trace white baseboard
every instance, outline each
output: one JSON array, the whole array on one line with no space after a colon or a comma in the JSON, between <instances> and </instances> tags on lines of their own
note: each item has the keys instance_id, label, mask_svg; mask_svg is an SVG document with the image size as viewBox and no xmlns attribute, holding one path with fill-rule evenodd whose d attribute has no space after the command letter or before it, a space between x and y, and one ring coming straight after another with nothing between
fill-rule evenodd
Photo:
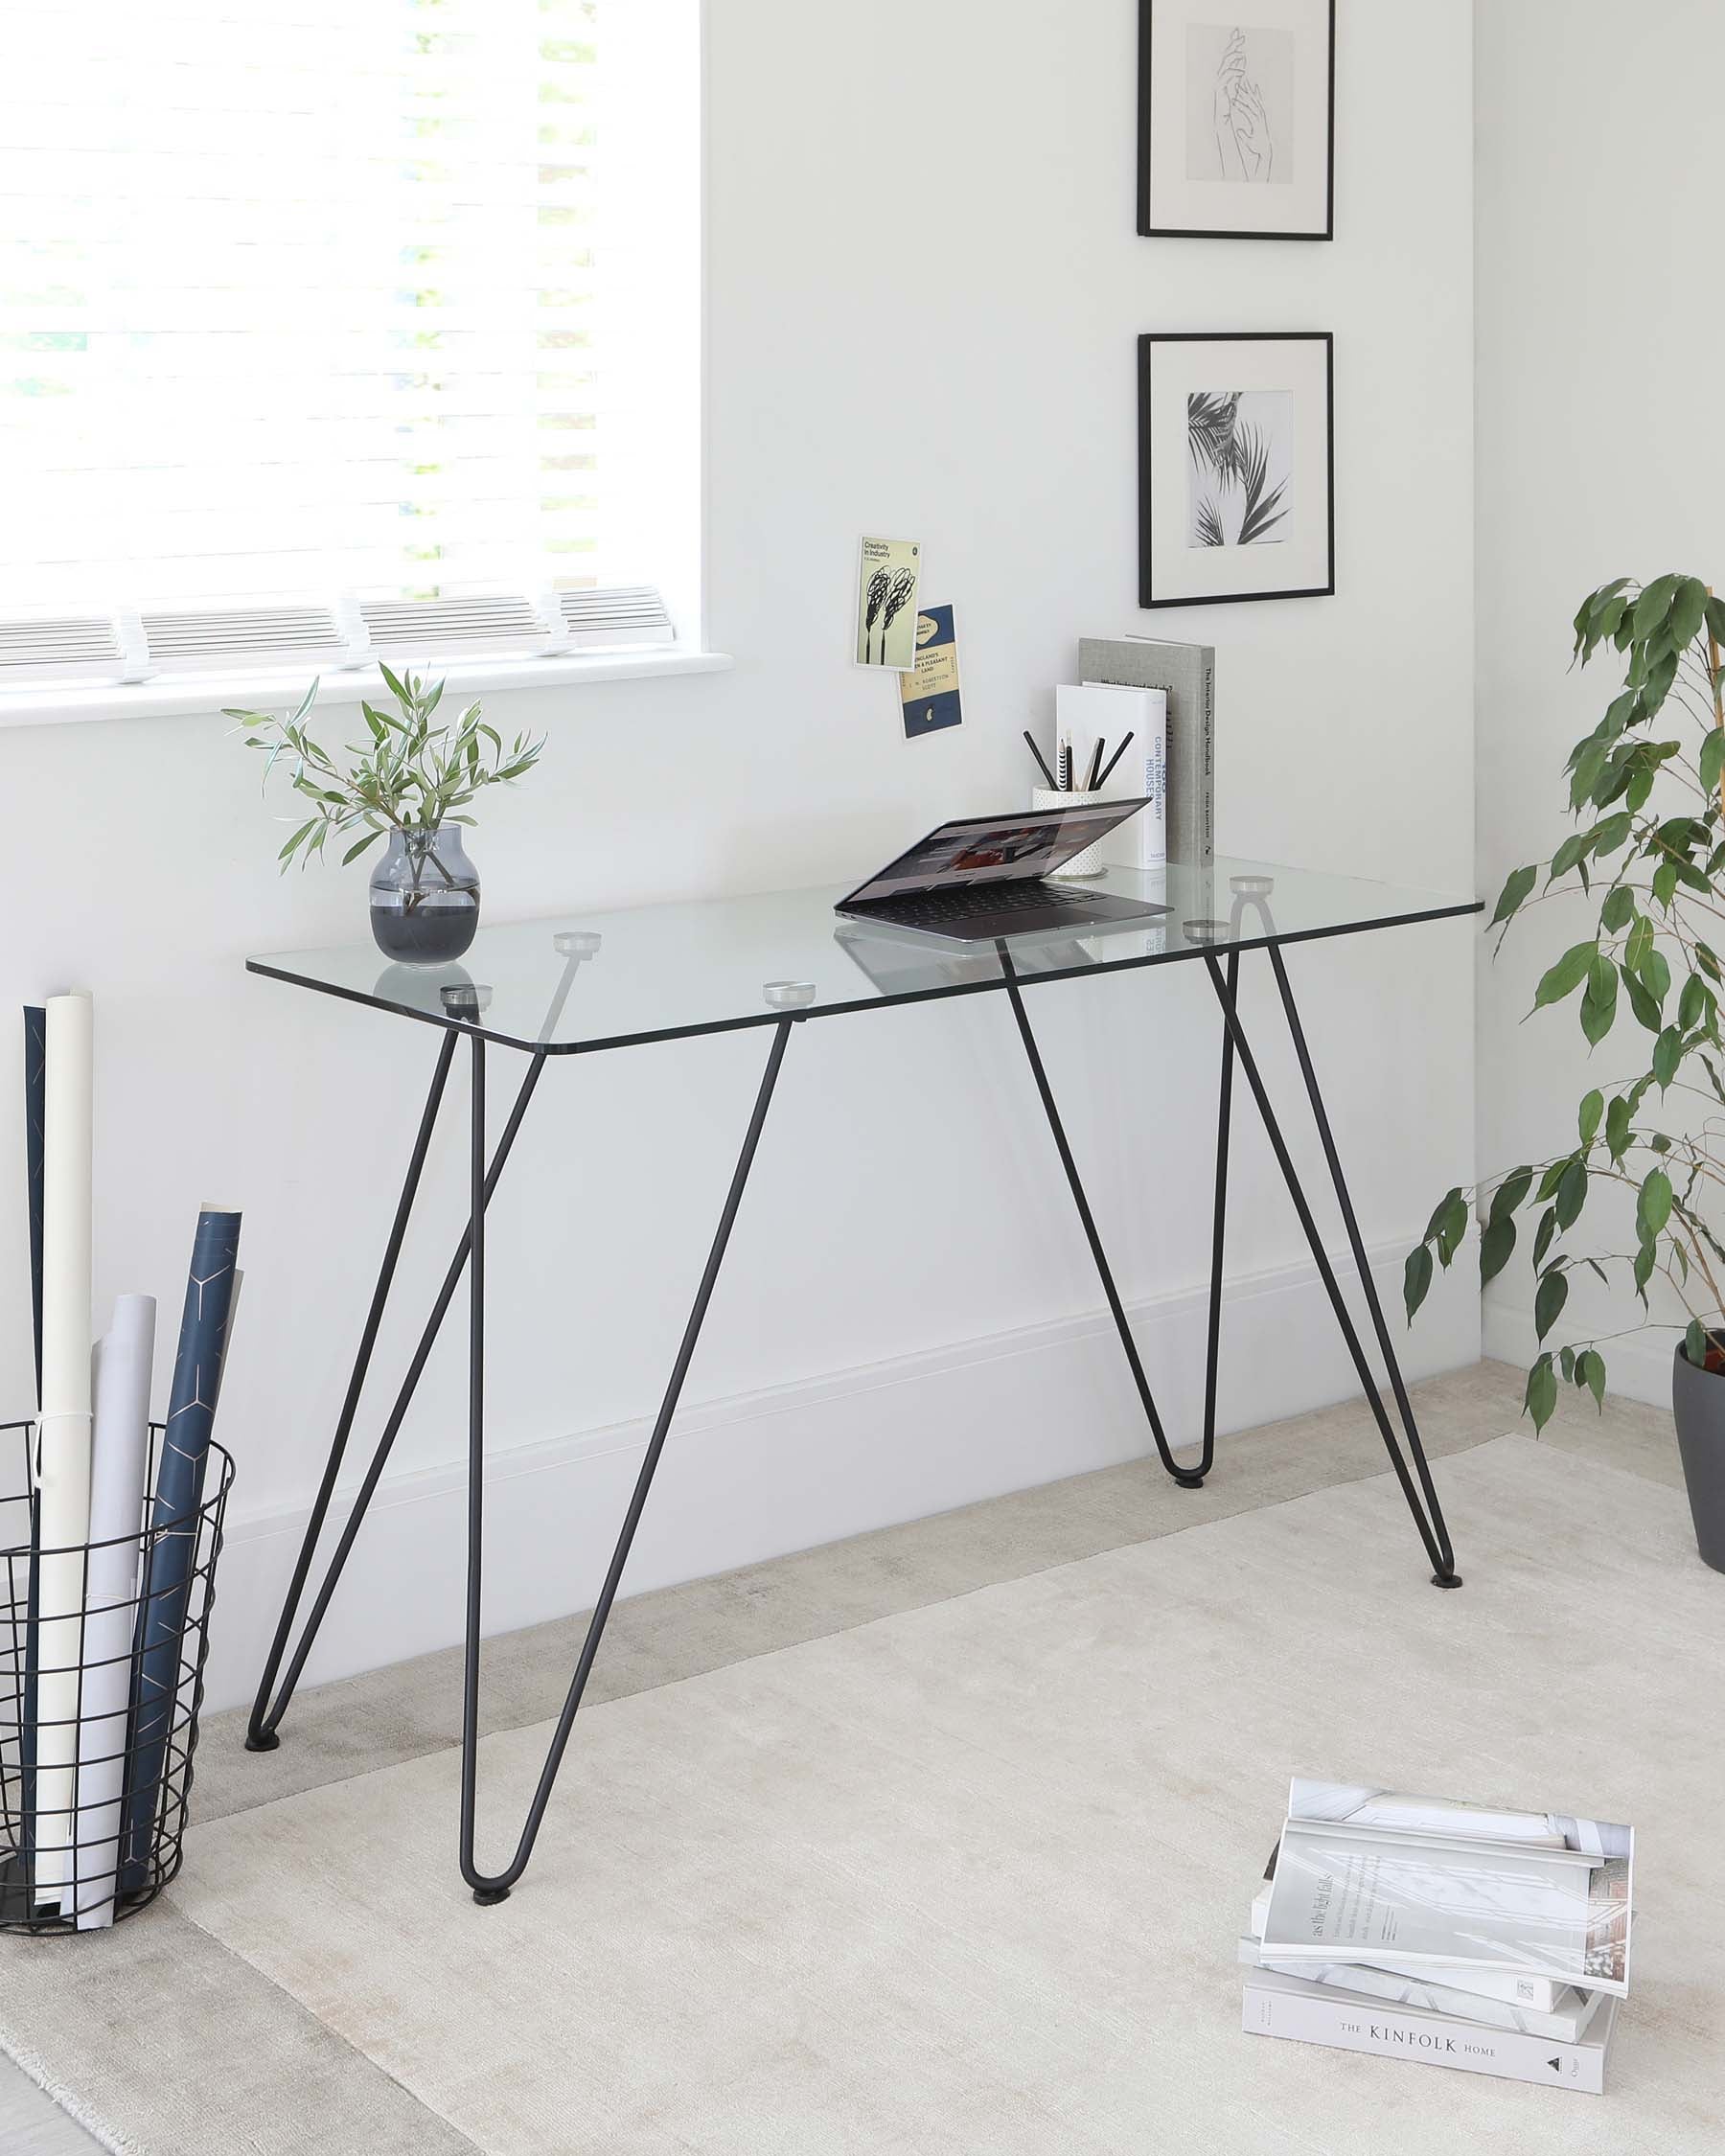
<instances>
[{"instance_id":1,"label":"white baseboard","mask_svg":"<svg viewBox=\"0 0 1725 2156\"><path fill-rule=\"evenodd\" d=\"M1677 1335L1674 1329L1650 1329L1645 1335L1614 1341L1605 1347L1609 1391L1644 1404L1669 1409L1672 1395L1672 1355ZM1484 1354L1522 1369L1530 1365L1541 1352L1531 1311L1506 1306L1488 1295L1483 1311Z\"/></svg>"},{"instance_id":2,"label":"white baseboard","mask_svg":"<svg viewBox=\"0 0 1725 2156\"><path fill-rule=\"evenodd\" d=\"M1150 1451L1149 1435L1107 1312L1069 1318L791 1385L684 1406L674 1429L632 1556L625 1589L637 1594L1128 1459ZM651 1428L650 1416L493 1455L486 1477L486 1633L508 1631L589 1606L602 1578ZM307 1670L307 1683L320 1683L452 1643L460 1638L466 1538L465 1470L461 1465L384 1477ZM1225 1309L1218 1426L1224 1433L1301 1412L1358 1392L1353 1370L1314 1268L1308 1262L1230 1280ZM310 1507L230 1515L208 1676L210 1706L235 1706L252 1694ZM1201 1429L1207 1291L1200 1286L1138 1302L1130 1319L1166 1426L1177 1444ZM1414 1330L1400 1319L1402 1243L1371 1252L1374 1275L1409 1378L1472 1365L1480 1354L1478 1296L1438 1288ZM325 1542L344 1514L339 1497Z\"/></svg>"}]
</instances>

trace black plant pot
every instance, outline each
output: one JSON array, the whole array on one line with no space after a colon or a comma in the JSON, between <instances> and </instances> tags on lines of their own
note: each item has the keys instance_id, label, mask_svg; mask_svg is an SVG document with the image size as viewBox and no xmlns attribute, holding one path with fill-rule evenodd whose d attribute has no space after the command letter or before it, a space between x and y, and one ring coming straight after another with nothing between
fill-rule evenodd
<instances>
[{"instance_id":1,"label":"black plant pot","mask_svg":"<svg viewBox=\"0 0 1725 2156\"><path fill-rule=\"evenodd\" d=\"M1673 1406L1679 1445L1698 1548L1703 1560L1715 1571L1725 1571L1725 1373L1711 1372L1690 1364L1680 1342L1675 1350L1673 1373Z\"/></svg>"}]
</instances>

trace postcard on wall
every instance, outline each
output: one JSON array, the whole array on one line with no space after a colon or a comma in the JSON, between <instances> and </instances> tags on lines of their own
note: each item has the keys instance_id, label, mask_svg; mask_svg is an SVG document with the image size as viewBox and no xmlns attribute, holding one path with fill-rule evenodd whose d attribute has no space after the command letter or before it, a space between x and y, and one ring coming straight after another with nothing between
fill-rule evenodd
<instances>
[{"instance_id":1,"label":"postcard on wall","mask_svg":"<svg viewBox=\"0 0 1725 2156\"><path fill-rule=\"evenodd\" d=\"M914 667L900 678L905 735L908 740L962 723L959 675L953 608L949 604L920 608L916 615Z\"/></svg>"},{"instance_id":2,"label":"postcard on wall","mask_svg":"<svg viewBox=\"0 0 1725 2156\"><path fill-rule=\"evenodd\" d=\"M858 664L907 673L914 667L920 547L916 542L865 537L862 541L858 584L855 657Z\"/></svg>"}]
</instances>

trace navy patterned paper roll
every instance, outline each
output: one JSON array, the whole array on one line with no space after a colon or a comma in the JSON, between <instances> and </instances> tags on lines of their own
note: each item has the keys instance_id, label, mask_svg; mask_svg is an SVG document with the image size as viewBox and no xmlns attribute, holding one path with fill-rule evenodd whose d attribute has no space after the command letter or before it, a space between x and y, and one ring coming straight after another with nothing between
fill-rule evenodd
<instances>
[{"instance_id":1,"label":"navy patterned paper roll","mask_svg":"<svg viewBox=\"0 0 1725 2156\"><path fill-rule=\"evenodd\" d=\"M150 1517L150 1541L144 1571L138 1640L139 1680L134 1709L125 1863L118 1887L123 1894L147 1885L156 1811L177 1696L181 1645L198 1534L197 1515L235 1292L241 1214L205 1207L198 1216Z\"/></svg>"}]
</instances>

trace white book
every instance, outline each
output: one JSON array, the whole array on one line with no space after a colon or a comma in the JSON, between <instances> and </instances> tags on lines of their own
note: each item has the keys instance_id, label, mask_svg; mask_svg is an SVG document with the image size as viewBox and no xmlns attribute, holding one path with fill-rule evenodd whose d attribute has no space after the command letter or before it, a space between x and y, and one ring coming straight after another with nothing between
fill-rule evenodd
<instances>
[{"instance_id":1,"label":"white book","mask_svg":"<svg viewBox=\"0 0 1725 2156\"><path fill-rule=\"evenodd\" d=\"M1388 1975L1439 1984L1456 1992L1496 2004L1506 2004L1539 2012L1554 2011L1561 1997L1570 1987L1558 1980L1519 1971L1502 1972L1433 1961L1419 1966L1398 1963L1392 1958L1349 1958L1349 1965L1372 1967ZM1272 1891L1267 1882L1254 1896L1249 1915L1248 1932L1254 1940L1261 1941Z\"/></svg>"},{"instance_id":2,"label":"white book","mask_svg":"<svg viewBox=\"0 0 1725 2156\"><path fill-rule=\"evenodd\" d=\"M1167 860L1167 696L1166 691L1092 682L1056 688L1056 743L1070 745L1075 786L1081 786L1089 771L1097 741L1103 744L1102 765L1108 765L1130 735L1130 742L1099 793L1106 799L1145 799L1148 805L1099 843L1106 862L1139 872L1164 867Z\"/></svg>"},{"instance_id":3,"label":"white book","mask_svg":"<svg viewBox=\"0 0 1725 2156\"><path fill-rule=\"evenodd\" d=\"M1569 1846L1563 1826L1576 1823L1548 1814L1505 1809L1296 1776L1291 1780L1287 1816L1292 1819L1332 1823L1347 1823L1513 1842L1559 1848Z\"/></svg>"},{"instance_id":4,"label":"white book","mask_svg":"<svg viewBox=\"0 0 1725 2156\"><path fill-rule=\"evenodd\" d=\"M1288 1977L1324 1995L1340 1990L1439 2013L1470 2023L1575 2043L1589 2026L1604 1994L1561 1986L1549 2012L1484 1997L1423 1978L1400 1975L1358 1963L1286 1965L1265 1960L1259 1938L1249 1936L1239 1939L1240 1963Z\"/></svg>"},{"instance_id":5,"label":"white book","mask_svg":"<svg viewBox=\"0 0 1725 2156\"><path fill-rule=\"evenodd\" d=\"M1393 1961L1405 1966L1441 1962L1531 1975L1626 1995L1629 1925L1628 1861L1582 1850L1353 1824L1328 1826L1290 1819L1284 1827L1262 1937L1267 1954L1278 1961Z\"/></svg>"},{"instance_id":6,"label":"white book","mask_svg":"<svg viewBox=\"0 0 1725 2156\"><path fill-rule=\"evenodd\" d=\"M1440 2014L1343 1992L1319 1994L1298 1980L1262 1970L1251 1974L1243 1988L1242 2027L1247 2033L1288 2039L1596 2094L1602 2093L1605 2059L1616 2018L1617 2000L1607 1998L1579 2040L1574 2043L1460 2023Z\"/></svg>"}]
</instances>

